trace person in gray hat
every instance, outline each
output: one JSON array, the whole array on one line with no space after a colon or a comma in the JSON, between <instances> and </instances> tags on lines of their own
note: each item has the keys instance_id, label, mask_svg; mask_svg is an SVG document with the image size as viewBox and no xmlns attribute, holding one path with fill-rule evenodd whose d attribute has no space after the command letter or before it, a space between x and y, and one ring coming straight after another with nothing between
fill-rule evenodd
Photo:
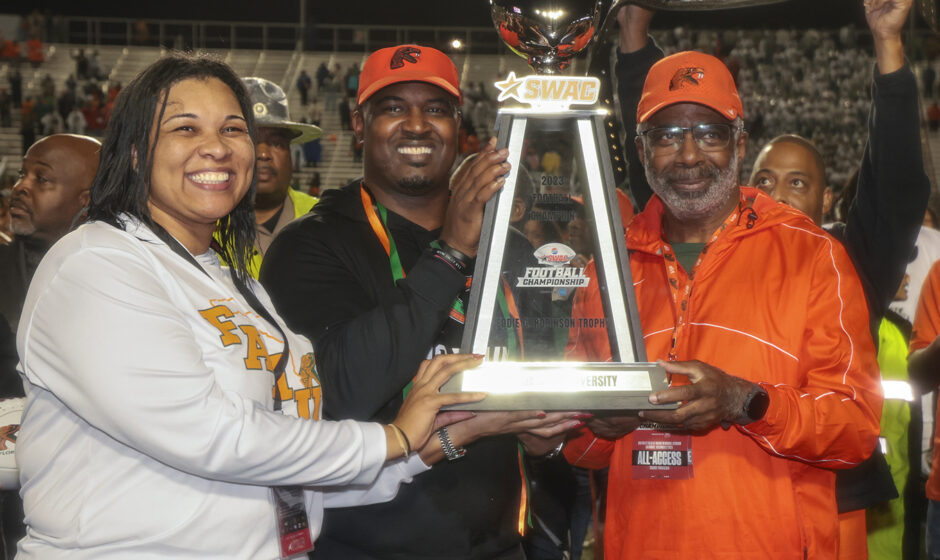
<instances>
[{"instance_id":1,"label":"person in gray hat","mask_svg":"<svg viewBox=\"0 0 940 560\"><path fill-rule=\"evenodd\" d=\"M291 188L293 169L290 144L302 144L320 138L323 130L313 125L290 121L286 95L278 85L262 78L248 77L244 81L252 102L256 126L255 140L257 193L255 201L255 214L257 225L255 248L251 269L252 276L257 277L264 254L276 234L291 221L309 212L318 199Z\"/></svg>"}]
</instances>

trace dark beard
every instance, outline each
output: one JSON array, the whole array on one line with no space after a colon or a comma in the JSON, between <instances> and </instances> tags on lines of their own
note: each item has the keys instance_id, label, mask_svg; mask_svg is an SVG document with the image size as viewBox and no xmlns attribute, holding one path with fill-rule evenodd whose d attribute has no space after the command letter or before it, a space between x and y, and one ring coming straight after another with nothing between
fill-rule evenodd
<instances>
[{"instance_id":1,"label":"dark beard","mask_svg":"<svg viewBox=\"0 0 940 560\"><path fill-rule=\"evenodd\" d=\"M416 176L414 177L407 177L399 179L398 186L401 192L411 195L421 195L430 192L435 187L433 182L429 177Z\"/></svg>"}]
</instances>

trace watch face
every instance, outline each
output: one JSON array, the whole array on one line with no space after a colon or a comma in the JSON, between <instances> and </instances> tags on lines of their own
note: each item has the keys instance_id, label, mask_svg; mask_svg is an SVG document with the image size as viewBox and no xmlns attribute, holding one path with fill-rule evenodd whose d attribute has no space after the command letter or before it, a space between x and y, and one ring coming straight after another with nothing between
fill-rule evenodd
<instances>
[{"instance_id":1,"label":"watch face","mask_svg":"<svg viewBox=\"0 0 940 560\"><path fill-rule=\"evenodd\" d=\"M752 394L748 402L746 413L747 417L753 421L761 420L765 414L769 405L769 395L762 389Z\"/></svg>"}]
</instances>

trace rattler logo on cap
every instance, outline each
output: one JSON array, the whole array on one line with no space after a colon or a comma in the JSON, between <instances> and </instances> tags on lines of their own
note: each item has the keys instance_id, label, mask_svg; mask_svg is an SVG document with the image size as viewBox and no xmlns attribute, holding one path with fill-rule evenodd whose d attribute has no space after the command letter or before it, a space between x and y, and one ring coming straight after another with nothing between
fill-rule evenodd
<instances>
[{"instance_id":1,"label":"rattler logo on cap","mask_svg":"<svg viewBox=\"0 0 940 560\"><path fill-rule=\"evenodd\" d=\"M697 67L688 67L677 70L670 83L669 90L672 91L689 86L695 86L699 85L700 81L704 79L705 74L704 69Z\"/></svg>"},{"instance_id":2,"label":"rattler logo on cap","mask_svg":"<svg viewBox=\"0 0 940 560\"><path fill-rule=\"evenodd\" d=\"M390 69L395 69L402 68L405 62L413 63L417 63L422 50L409 46L398 48L391 58L390 65Z\"/></svg>"},{"instance_id":3,"label":"rattler logo on cap","mask_svg":"<svg viewBox=\"0 0 940 560\"><path fill-rule=\"evenodd\" d=\"M255 115L262 116L267 114L267 108L265 104L260 102L254 104L253 108Z\"/></svg>"}]
</instances>

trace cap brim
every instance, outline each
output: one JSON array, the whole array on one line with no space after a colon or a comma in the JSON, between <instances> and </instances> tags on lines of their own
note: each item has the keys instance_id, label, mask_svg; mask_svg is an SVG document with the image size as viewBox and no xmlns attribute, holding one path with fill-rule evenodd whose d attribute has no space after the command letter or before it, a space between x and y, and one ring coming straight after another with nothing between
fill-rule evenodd
<instances>
[{"instance_id":1,"label":"cap brim","mask_svg":"<svg viewBox=\"0 0 940 560\"><path fill-rule=\"evenodd\" d=\"M460 90L452 85L448 80L435 75L430 75L425 71L414 71L410 72L403 71L383 77L370 84L361 94L356 103L360 105L382 88L397 83L413 81L418 81L432 84L440 87L460 100L461 96Z\"/></svg>"},{"instance_id":2,"label":"cap brim","mask_svg":"<svg viewBox=\"0 0 940 560\"><path fill-rule=\"evenodd\" d=\"M271 127L288 129L298 134L291 140L290 144L303 144L317 139L321 137L323 133L322 129L314 125L305 123L300 123L289 121L283 121L269 122L260 118L256 118L255 123L256 127Z\"/></svg>"},{"instance_id":3,"label":"cap brim","mask_svg":"<svg viewBox=\"0 0 940 560\"><path fill-rule=\"evenodd\" d=\"M716 111L729 120L733 120L739 117L743 119L743 114L738 114L733 108L721 107L716 103L712 103L695 96L676 96L663 100L646 110L643 114L638 117L638 123L644 123L655 113L669 106L680 103L693 103L707 107Z\"/></svg>"}]
</instances>

